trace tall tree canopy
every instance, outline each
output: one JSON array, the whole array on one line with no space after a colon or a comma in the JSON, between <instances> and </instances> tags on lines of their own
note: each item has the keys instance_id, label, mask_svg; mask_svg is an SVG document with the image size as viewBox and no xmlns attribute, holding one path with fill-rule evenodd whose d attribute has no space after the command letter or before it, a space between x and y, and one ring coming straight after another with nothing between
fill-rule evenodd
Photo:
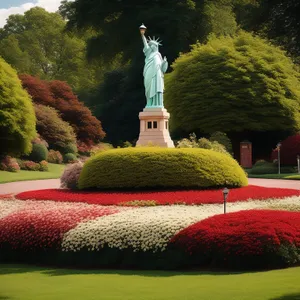
<instances>
[{"instance_id":1,"label":"tall tree canopy","mask_svg":"<svg viewBox=\"0 0 300 300\"><path fill-rule=\"evenodd\" d=\"M15 68L20 73L25 73L40 77L41 79L53 80L53 79L66 81L76 90L88 89L99 83L103 76L103 66L99 60L89 64L86 59L86 39L92 35L91 31L81 35L65 30L66 22L58 13L50 13L39 7L35 7L27 11L22 15L10 15L5 26L0 32L0 55Z\"/></svg>"},{"instance_id":2,"label":"tall tree canopy","mask_svg":"<svg viewBox=\"0 0 300 300\"><path fill-rule=\"evenodd\" d=\"M17 76L16 71L11 68L4 60L0 58L0 141L1 145L0 150L0 155L10 154L13 155L29 154L31 150L31 140L36 136L35 125L36 121L32 102L27 92L23 89L20 81Z\"/></svg>"},{"instance_id":3,"label":"tall tree canopy","mask_svg":"<svg viewBox=\"0 0 300 300\"><path fill-rule=\"evenodd\" d=\"M79 141L87 145L92 145L98 143L106 135L102 129L101 122L94 117L89 109L80 102L70 87L65 82L59 81L44 81L29 75L20 75L23 85L30 95L35 103L52 107L59 111L63 120L67 122L72 126Z\"/></svg>"},{"instance_id":4,"label":"tall tree canopy","mask_svg":"<svg viewBox=\"0 0 300 300\"><path fill-rule=\"evenodd\" d=\"M166 85L165 104L172 117L170 125L173 131L181 130L187 133L195 131L209 134L215 131L223 131L227 133L242 132L265 132L271 131L294 132L300 129L300 76L295 66L283 51L258 37L254 37L249 33L242 32L235 37L211 38L206 45L196 44L191 52L180 56L173 65L174 71L166 76Z\"/></svg>"}]
</instances>

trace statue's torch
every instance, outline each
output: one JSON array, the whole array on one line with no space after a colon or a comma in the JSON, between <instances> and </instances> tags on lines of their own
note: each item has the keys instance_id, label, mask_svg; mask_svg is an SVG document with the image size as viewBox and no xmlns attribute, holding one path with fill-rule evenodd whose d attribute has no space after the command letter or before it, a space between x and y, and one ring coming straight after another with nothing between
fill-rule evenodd
<instances>
[{"instance_id":1,"label":"statue's torch","mask_svg":"<svg viewBox=\"0 0 300 300\"><path fill-rule=\"evenodd\" d=\"M145 34L147 27L143 24L139 27L140 30L140 32L143 36Z\"/></svg>"}]
</instances>

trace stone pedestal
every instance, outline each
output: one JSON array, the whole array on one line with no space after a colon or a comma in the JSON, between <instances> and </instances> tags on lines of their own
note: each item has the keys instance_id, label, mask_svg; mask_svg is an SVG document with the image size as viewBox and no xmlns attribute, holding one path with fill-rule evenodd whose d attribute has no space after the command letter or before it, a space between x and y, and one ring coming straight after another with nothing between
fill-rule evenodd
<instances>
[{"instance_id":1,"label":"stone pedestal","mask_svg":"<svg viewBox=\"0 0 300 300\"><path fill-rule=\"evenodd\" d=\"M143 112L140 112L139 116L140 122L140 133L139 138L137 142L137 146L146 146L150 144L156 145L161 147L174 148L174 144L170 137L169 130L169 121L170 115L165 108L144 108Z\"/></svg>"}]
</instances>

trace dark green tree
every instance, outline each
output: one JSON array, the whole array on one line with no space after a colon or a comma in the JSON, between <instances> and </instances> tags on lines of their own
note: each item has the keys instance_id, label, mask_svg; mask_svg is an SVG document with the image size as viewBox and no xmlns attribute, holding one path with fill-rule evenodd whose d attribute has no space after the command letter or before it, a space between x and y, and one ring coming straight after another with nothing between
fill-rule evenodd
<instances>
[{"instance_id":1,"label":"dark green tree","mask_svg":"<svg viewBox=\"0 0 300 300\"><path fill-rule=\"evenodd\" d=\"M2 59L0 57L0 138L1 146L0 155L14 155L29 154L32 146L31 141L36 135L35 125L36 121L33 107L31 99L27 92L23 88L15 70Z\"/></svg>"}]
</instances>

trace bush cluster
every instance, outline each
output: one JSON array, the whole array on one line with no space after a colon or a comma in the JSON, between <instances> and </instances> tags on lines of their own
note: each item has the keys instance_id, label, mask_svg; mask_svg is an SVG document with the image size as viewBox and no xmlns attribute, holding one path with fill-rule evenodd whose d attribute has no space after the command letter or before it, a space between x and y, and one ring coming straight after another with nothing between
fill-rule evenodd
<instances>
[{"instance_id":1,"label":"bush cluster","mask_svg":"<svg viewBox=\"0 0 300 300\"><path fill-rule=\"evenodd\" d=\"M62 164L63 162L63 158L62 154L58 151L56 151L52 149L50 149L48 153L48 161L49 163L58 164Z\"/></svg>"},{"instance_id":2,"label":"bush cluster","mask_svg":"<svg viewBox=\"0 0 300 300\"><path fill-rule=\"evenodd\" d=\"M153 147L149 148L138 147L140 148L126 148L107 151L96 155L86 162L79 178L79 189L96 188L104 189L153 188L208 188L226 186L236 187L248 185L245 173L235 160L228 155L205 149L166 149Z\"/></svg>"},{"instance_id":3,"label":"bush cluster","mask_svg":"<svg viewBox=\"0 0 300 300\"><path fill-rule=\"evenodd\" d=\"M9 156L5 156L0 162L0 170L12 172L16 172L20 170L20 167L17 160L16 159Z\"/></svg>"},{"instance_id":4,"label":"bush cluster","mask_svg":"<svg viewBox=\"0 0 300 300\"><path fill-rule=\"evenodd\" d=\"M20 165L21 170L34 171L47 171L49 170L48 166L48 162L44 160L40 161L39 163L37 162L25 160L26 161L18 159L19 167Z\"/></svg>"},{"instance_id":5,"label":"bush cluster","mask_svg":"<svg viewBox=\"0 0 300 300\"><path fill-rule=\"evenodd\" d=\"M261 160L257 162L256 162L250 172L252 174L258 175L265 174L274 174L278 173L278 164L275 160L275 162L268 162ZM293 173L295 172L295 168L293 167L286 166L282 166L280 167L281 173Z\"/></svg>"}]
</instances>

